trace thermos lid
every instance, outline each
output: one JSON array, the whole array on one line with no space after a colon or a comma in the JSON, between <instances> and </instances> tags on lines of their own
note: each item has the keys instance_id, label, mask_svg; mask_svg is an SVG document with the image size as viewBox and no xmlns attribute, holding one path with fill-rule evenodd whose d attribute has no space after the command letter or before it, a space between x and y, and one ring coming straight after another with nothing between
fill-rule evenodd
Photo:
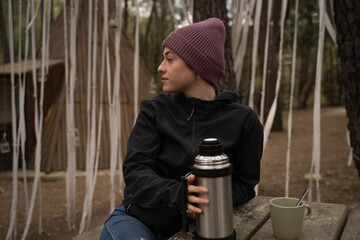
<instances>
[{"instance_id":1,"label":"thermos lid","mask_svg":"<svg viewBox=\"0 0 360 240\"><path fill-rule=\"evenodd\" d=\"M199 147L199 154L203 156L212 156L221 155L223 152L223 144L216 138L207 138L200 142Z\"/></svg>"},{"instance_id":2,"label":"thermos lid","mask_svg":"<svg viewBox=\"0 0 360 240\"><path fill-rule=\"evenodd\" d=\"M232 165L229 161L228 157L223 151L223 145L221 141L216 138L207 138L200 142L199 147L199 155L195 157L195 162L193 166L193 171L196 176L209 177L218 177L227 175L231 174Z\"/></svg>"}]
</instances>

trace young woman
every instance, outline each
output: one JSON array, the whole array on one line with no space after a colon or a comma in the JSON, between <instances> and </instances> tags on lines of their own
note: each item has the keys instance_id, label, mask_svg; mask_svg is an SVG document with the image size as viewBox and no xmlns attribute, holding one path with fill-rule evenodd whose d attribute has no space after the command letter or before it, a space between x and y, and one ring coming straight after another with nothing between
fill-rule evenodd
<instances>
[{"instance_id":1,"label":"young woman","mask_svg":"<svg viewBox=\"0 0 360 240\"><path fill-rule=\"evenodd\" d=\"M230 91L219 91L216 86L224 72L224 54L225 30L223 22L215 17L180 28L170 34L163 42L163 61L157 70L162 74L163 93L153 98L142 102L137 120L128 141L128 147L123 166L124 179L126 184L123 203L113 212L105 223L100 239L162 239L172 235L181 229L181 213L180 180L188 171L198 153L198 144L205 138L219 138L224 145L224 151L228 156L234 167L232 178L233 202L234 206L240 205L252 199L255 195L254 187L259 182L260 174L260 162L263 146L263 129L256 115L252 109L237 102L238 96ZM196 176L192 175L188 179L187 216L193 218L196 214L202 214L201 205L209 204L209 200L197 197L195 193L204 193L208 191L205 187L193 185Z\"/></svg>"}]
</instances>

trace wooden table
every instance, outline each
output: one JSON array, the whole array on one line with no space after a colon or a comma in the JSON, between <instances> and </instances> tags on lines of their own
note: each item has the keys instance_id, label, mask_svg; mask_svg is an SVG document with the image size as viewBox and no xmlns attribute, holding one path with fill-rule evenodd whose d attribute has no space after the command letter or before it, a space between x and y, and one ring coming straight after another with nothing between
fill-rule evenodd
<instances>
[{"instance_id":1,"label":"wooden table","mask_svg":"<svg viewBox=\"0 0 360 240\"><path fill-rule=\"evenodd\" d=\"M301 234L299 240L307 240L340 239L343 230L347 219L347 207L344 205L313 202L309 204L312 208L312 214L310 218L304 221L302 233ZM269 211L269 200L273 197L257 196L247 203L234 209L234 228L238 239L247 239L248 235L267 214ZM270 218L256 233L251 239L267 240L268 239L275 239L272 229L271 220ZM180 231L169 239L180 240L192 239L191 235L182 233L184 231Z\"/></svg>"}]
</instances>

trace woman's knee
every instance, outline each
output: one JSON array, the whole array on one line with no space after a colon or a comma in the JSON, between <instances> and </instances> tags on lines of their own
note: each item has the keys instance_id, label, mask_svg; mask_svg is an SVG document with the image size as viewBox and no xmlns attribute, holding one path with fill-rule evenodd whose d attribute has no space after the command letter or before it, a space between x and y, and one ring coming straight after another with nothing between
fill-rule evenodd
<instances>
[{"instance_id":1,"label":"woman's knee","mask_svg":"<svg viewBox=\"0 0 360 240\"><path fill-rule=\"evenodd\" d=\"M128 215L126 213L123 208L117 208L114 212L105 223L99 240L132 239L136 239L153 240L155 239L154 235L148 227L138 219Z\"/></svg>"}]
</instances>

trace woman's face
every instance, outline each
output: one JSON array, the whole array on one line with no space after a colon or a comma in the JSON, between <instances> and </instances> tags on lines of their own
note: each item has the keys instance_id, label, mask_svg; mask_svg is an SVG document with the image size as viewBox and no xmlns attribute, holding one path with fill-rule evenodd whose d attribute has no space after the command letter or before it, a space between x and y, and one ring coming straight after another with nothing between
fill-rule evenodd
<instances>
[{"instance_id":1,"label":"woman's face","mask_svg":"<svg viewBox=\"0 0 360 240\"><path fill-rule=\"evenodd\" d=\"M163 86L163 91L167 93L174 92L183 92L185 95L193 90L193 86L197 80L195 72L176 54L172 51L169 48L165 47L163 53L164 59L158 68L158 72L162 74L161 78Z\"/></svg>"}]
</instances>

